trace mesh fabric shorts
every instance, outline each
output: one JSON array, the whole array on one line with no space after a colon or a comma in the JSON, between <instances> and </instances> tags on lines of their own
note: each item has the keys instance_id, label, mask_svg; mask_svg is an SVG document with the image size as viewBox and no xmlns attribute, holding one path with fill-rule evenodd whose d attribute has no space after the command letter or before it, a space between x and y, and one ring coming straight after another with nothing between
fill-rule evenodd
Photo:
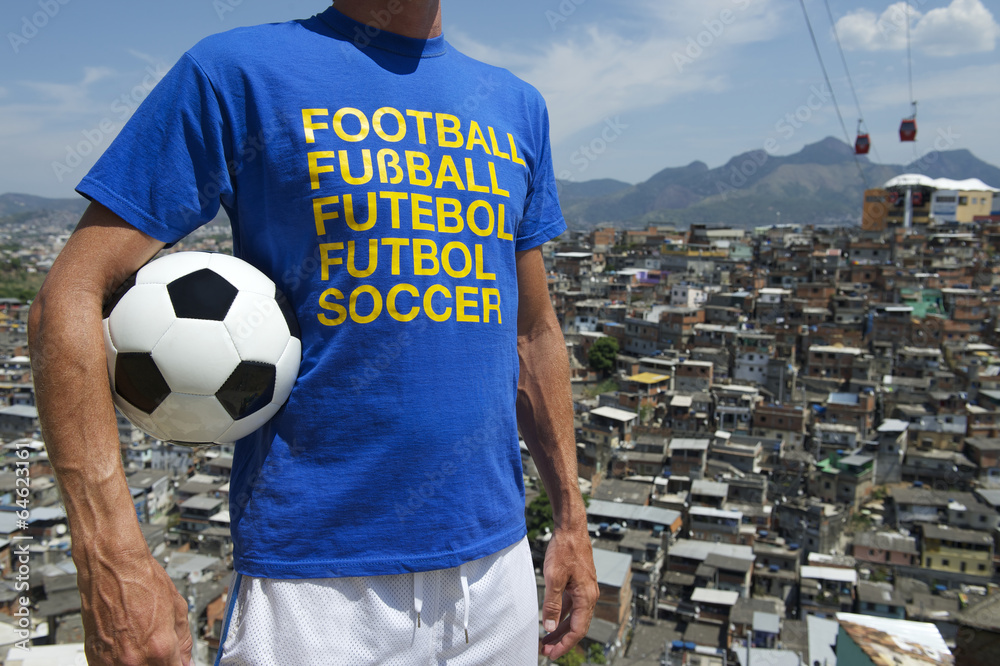
<instances>
[{"instance_id":1,"label":"mesh fabric shorts","mask_svg":"<svg viewBox=\"0 0 1000 666\"><path fill-rule=\"evenodd\" d=\"M365 577L287 580L253 578L237 574L232 581L218 664L226 666L346 666L380 664L395 666L434 665L462 666L487 665L534 666L538 661L538 611L534 571L526 538L517 543L487 557L454 568L411 574Z\"/></svg>"}]
</instances>

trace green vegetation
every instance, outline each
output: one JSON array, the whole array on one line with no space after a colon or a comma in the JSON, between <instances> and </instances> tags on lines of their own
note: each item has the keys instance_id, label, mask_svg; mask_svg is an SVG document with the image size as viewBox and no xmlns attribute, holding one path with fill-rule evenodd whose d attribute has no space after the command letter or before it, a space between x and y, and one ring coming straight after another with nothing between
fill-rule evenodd
<instances>
[{"instance_id":1,"label":"green vegetation","mask_svg":"<svg viewBox=\"0 0 1000 666\"><path fill-rule=\"evenodd\" d=\"M548 526L549 530L554 525L552 507L546 492L543 487L540 495L533 500L526 509L526 515L527 537L532 543Z\"/></svg>"},{"instance_id":2,"label":"green vegetation","mask_svg":"<svg viewBox=\"0 0 1000 666\"><path fill-rule=\"evenodd\" d=\"M47 274L39 272L28 272L20 263L18 259L0 263L0 298L16 298L27 302L34 298Z\"/></svg>"},{"instance_id":3,"label":"green vegetation","mask_svg":"<svg viewBox=\"0 0 1000 666\"><path fill-rule=\"evenodd\" d=\"M527 536L529 541L533 541L540 535L544 533L547 527L550 531L554 525L553 514L551 503L543 486L541 486L540 495L533 500L527 507L525 515L527 530ZM585 506L589 506L589 496L584 494L583 498Z\"/></svg>"},{"instance_id":4,"label":"green vegetation","mask_svg":"<svg viewBox=\"0 0 1000 666\"><path fill-rule=\"evenodd\" d=\"M619 347L617 339L610 337L602 337L595 341L588 351L588 361L591 368L603 376L607 376L615 367L615 362Z\"/></svg>"},{"instance_id":5,"label":"green vegetation","mask_svg":"<svg viewBox=\"0 0 1000 666\"><path fill-rule=\"evenodd\" d=\"M582 666L585 662L583 655L575 649L573 650L553 662L561 666Z\"/></svg>"},{"instance_id":6,"label":"green vegetation","mask_svg":"<svg viewBox=\"0 0 1000 666\"><path fill-rule=\"evenodd\" d=\"M596 664L606 664L607 662L606 658L600 645L594 643L590 645L587 659L589 663Z\"/></svg>"},{"instance_id":7,"label":"green vegetation","mask_svg":"<svg viewBox=\"0 0 1000 666\"><path fill-rule=\"evenodd\" d=\"M592 386L585 388L583 391L584 396L588 398L593 398L607 392L618 390L618 383L616 379L608 378Z\"/></svg>"},{"instance_id":8,"label":"green vegetation","mask_svg":"<svg viewBox=\"0 0 1000 666\"><path fill-rule=\"evenodd\" d=\"M870 530L873 524L872 518L868 515L860 513L855 513L850 520L850 524L855 532L862 531L866 531Z\"/></svg>"}]
</instances>

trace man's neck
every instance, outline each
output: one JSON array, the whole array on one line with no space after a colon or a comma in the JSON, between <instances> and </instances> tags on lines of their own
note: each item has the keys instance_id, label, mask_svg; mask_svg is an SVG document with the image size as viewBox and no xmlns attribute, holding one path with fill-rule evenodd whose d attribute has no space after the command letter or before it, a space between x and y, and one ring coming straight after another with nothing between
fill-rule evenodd
<instances>
[{"instance_id":1,"label":"man's neck","mask_svg":"<svg viewBox=\"0 0 1000 666\"><path fill-rule=\"evenodd\" d=\"M419 39L428 39L442 34L440 0L335 0L334 6L340 12L350 18L361 23L374 25L388 32ZM389 6L396 11L390 11Z\"/></svg>"}]
</instances>

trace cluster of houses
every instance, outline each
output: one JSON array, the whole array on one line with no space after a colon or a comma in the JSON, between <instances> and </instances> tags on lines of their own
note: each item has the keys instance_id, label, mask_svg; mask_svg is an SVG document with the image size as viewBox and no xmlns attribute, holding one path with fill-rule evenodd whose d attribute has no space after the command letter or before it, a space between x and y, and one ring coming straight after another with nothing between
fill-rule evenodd
<instances>
[{"instance_id":1,"label":"cluster of houses","mask_svg":"<svg viewBox=\"0 0 1000 666\"><path fill-rule=\"evenodd\" d=\"M866 652L882 630L904 634L924 622L917 634L935 636L928 663L973 663L976 652L1000 654L1000 360L1000 195L977 181L943 182L908 175L866 193L866 213L861 227L776 226L749 230L694 225L685 231L659 225L637 230L598 228L568 234L546 247L553 297L566 336L575 388L578 460L603 595L588 638L619 663L645 663L638 656L660 649L665 663L752 663L758 650L783 663L833 664L847 642ZM590 362L595 345L605 346L613 338L619 352L610 373ZM972 618L990 628L963 632Z\"/></svg>"}]
</instances>

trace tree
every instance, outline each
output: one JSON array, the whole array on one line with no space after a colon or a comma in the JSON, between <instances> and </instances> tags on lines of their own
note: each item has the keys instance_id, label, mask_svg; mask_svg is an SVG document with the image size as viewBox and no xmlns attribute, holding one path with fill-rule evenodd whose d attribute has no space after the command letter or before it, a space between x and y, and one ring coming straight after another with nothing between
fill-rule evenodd
<instances>
[{"instance_id":1,"label":"tree","mask_svg":"<svg viewBox=\"0 0 1000 666\"><path fill-rule=\"evenodd\" d=\"M619 347L617 339L610 337L602 337L595 341L588 352L588 361L591 368L598 372L603 376L607 376L615 367L615 362Z\"/></svg>"},{"instance_id":2,"label":"tree","mask_svg":"<svg viewBox=\"0 0 1000 666\"><path fill-rule=\"evenodd\" d=\"M574 649L561 657L554 662L560 666L582 666L585 662L583 655L575 649Z\"/></svg>"},{"instance_id":3,"label":"tree","mask_svg":"<svg viewBox=\"0 0 1000 666\"><path fill-rule=\"evenodd\" d=\"M589 663L596 664L606 664L607 661L602 648L598 643L592 643L589 648L587 660Z\"/></svg>"},{"instance_id":4,"label":"tree","mask_svg":"<svg viewBox=\"0 0 1000 666\"><path fill-rule=\"evenodd\" d=\"M533 541L540 535L544 533L547 527L550 531L554 526L553 512L550 500L543 485L539 495L526 507L525 516L528 541ZM589 506L589 495L585 494L583 497L584 505Z\"/></svg>"},{"instance_id":5,"label":"tree","mask_svg":"<svg viewBox=\"0 0 1000 666\"><path fill-rule=\"evenodd\" d=\"M526 516L527 536L530 542L533 542L539 535L543 533L546 527L550 529L554 526L553 513L550 501L543 486L540 495L533 500L526 509Z\"/></svg>"}]
</instances>

